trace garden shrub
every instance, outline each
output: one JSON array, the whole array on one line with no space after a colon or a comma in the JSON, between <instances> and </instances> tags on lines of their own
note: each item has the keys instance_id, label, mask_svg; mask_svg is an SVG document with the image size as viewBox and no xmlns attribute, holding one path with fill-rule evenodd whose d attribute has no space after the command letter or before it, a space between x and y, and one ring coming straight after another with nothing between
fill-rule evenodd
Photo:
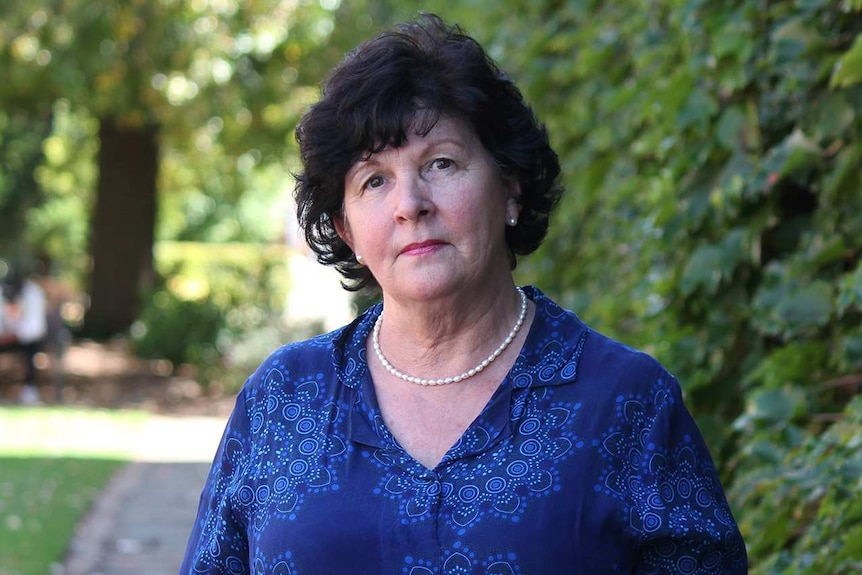
<instances>
[{"instance_id":1,"label":"garden shrub","mask_svg":"<svg viewBox=\"0 0 862 575\"><path fill-rule=\"evenodd\" d=\"M321 325L313 323L298 325L291 323L286 306L286 296L290 282L287 266L287 248L278 245L240 244L211 244L184 242L164 242L158 246L156 254L157 270L167 281L146 299L146 305L132 329L133 348L140 357L167 359L176 367L187 364L194 368L196 379L207 387L229 392L235 392L253 368L279 345L320 332Z\"/></svg>"}]
</instances>

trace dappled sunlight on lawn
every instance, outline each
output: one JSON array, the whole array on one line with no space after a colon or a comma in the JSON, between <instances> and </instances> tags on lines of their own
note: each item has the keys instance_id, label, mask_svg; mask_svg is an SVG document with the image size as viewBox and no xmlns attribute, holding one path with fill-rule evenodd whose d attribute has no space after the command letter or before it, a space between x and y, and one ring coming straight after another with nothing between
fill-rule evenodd
<instances>
[{"instance_id":1,"label":"dappled sunlight on lawn","mask_svg":"<svg viewBox=\"0 0 862 575\"><path fill-rule=\"evenodd\" d=\"M185 416L162 416L134 410L96 410L64 408L7 408L0 408L0 456L43 457L101 457L140 461L173 461L206 462L211 461L226 421L225 417Z\"/></svg>"},{"instance_id":2,"label":"dappled sunlight on lawn","mask_svg":"<svg viewBox=\"0 0 862 575\"><path fill-rule=\"evenodd\" d=\"M38 457L50 456L61 457L93 457L100 456L127 460L133 458L135 446L149 416L144 412L49 408L0 408L0 455Z\"/></svg>"}]
</instances>

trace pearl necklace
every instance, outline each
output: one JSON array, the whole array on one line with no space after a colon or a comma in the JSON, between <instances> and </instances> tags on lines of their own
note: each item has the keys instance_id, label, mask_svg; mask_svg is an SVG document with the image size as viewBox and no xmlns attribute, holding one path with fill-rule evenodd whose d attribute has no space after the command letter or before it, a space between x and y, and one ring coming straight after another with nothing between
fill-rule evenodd
<instances>
[{"instance_id":1,"label":"pearl necklace","mask_svg":"<svg viewBox=\"0 0 862 575\"><path fill-rule=\"evenodd\" d=\"M517 335L524 322L527 311L527 298L522 289L516 287L521 299L520 314L515 324L501 345L489 356L473 368L457 376L435 379L425 379L405 374L394 367L383 354L379 342L379 334L383 313L379 315L373 327L372 338L373 347L378 360L391 375L410 383L427 386L441 385L459 382L472 377L484 370L510 345Z\"/></svg>"}]
</instances>

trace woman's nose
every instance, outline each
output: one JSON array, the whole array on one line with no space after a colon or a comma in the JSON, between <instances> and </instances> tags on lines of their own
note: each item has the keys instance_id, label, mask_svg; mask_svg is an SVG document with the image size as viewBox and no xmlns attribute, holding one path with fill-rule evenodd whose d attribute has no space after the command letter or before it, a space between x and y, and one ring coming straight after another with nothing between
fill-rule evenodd
<instances>
[{"instance_id":1,"label":"woman's nose","mask_svg":"<svg viewBox=\"0 0 862 575\"><path fill-rule=\"evenodd\" d=\"M421 178L417 176L408 176L399 178L396 185L396 202L394 215L398 220L407 221L415 220L428 214L431 210L433 205L431 201L427 182L423 182Z\"/></svg>"}]
</instances>

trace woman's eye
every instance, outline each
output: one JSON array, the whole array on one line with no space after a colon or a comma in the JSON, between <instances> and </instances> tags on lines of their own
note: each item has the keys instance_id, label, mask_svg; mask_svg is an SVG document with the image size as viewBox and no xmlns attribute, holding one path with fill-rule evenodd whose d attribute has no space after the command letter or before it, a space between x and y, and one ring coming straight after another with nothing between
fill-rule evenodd
<instances>
[{"instance_id":1,"label":"woman's eye","mask_svg":"<svg viewBox=\"0 0 862 575\"><path fill-rule=\"evenodd\" d=\"M432 161L432 167L437 170L444 170L450 168L452 165L452 160L445 158L438 158Z\"/></svg>"},{"instance_id":2,"label":"woman's eye","mask_svg":"<svg viewBox=\"0 0 862 575\"><path fill-rule=\"evenodd\" d=\"M380 176L373 176L365 182L365 188L376 188L382 186L384 179Z\"/></svg>"}]
</instances>

